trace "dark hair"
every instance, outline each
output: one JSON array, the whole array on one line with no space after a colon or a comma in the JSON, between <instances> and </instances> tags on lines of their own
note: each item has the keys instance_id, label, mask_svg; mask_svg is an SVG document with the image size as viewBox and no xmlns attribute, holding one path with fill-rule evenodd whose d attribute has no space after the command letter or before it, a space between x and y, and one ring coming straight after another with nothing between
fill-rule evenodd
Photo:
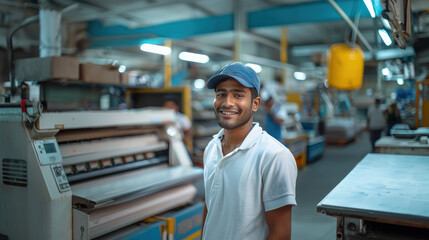
<instances>
[{"instance_id":1,"label":"dark hair","mask_svg":"<svg viewBox=\"0 0 429 240\"><path fill-rule=\"evenodd\" d=\"M380 98L376 98L375 100L375 104L380 104L381 103L381 99Z\"/></svg>"},{"instance_id":2,"label":"dark hair","mask_svg":"<svg viewBox=\"0 0 429 240\"><path fill-rule=\"evenodd\" d=\"M274 100L272 96L269 96L265 101L265 103L270 102L268 101L273 101Z\"/></svg>"},{"instance_id":3,"label":"dark hair","mask_svg":"<svg viewBox=\"0 0 429 240\"><path fill-rule=\"evenodd\" d=\"M168 94L164 96L164 102L171 101L178 105L179 105L178 102L179 102L177 97L176 96L171 94Z\"/></svg>"},{"instance_id":4,"label":"dark hair","mask_svg":"<svg viewBox=\"0 0 429 240\"><path fill-rule=\"evenodd\" d=\"M258 94L256 88L250 88L251 94L251 100L254 101L252 100L258 97Z\"/></svg>"}]
</instances>

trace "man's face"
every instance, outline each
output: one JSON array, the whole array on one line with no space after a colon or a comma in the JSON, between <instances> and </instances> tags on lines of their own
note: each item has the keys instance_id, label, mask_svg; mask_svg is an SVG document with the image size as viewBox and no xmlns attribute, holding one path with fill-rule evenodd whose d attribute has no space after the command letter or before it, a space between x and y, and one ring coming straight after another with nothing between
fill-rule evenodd
<instances>
[{"instance_id":1,"label":"man's face","mask_svg":"<svg viewBox=\"0 0 429 240\"><path fill-rule=\"evenodd\" d=\"M165 104L163 104L165 108L174 110L174 111L178 112L179 110L179 108L175 102L170 100L168 100L163 103Z\"/></svg>"},{"instance_id":2,"label":"man's face","mask_svg":"<svg viewBox=\"0 0 429 240\"><path fill-rule=\"evenodd\" d=\"M218 84L215 91L216 95L214 102L214 109L217 120L220 126L228 130L236 128L244 125L252 120L253 113L257 111L260 103L260 98L258 97L252 100L251 95L250 89L242 85L234 79L230 78Z\"/></svg>"}]
</instances>

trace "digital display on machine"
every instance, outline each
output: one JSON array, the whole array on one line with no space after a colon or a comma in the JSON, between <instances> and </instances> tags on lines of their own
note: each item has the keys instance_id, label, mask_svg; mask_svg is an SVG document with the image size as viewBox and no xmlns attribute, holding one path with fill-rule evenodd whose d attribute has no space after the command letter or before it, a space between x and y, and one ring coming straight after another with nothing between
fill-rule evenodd
<instances>
[{"instance_id":1,"label":"digital display on machine","mask_svg":"<svg viewBox=\"0 0 429 240\"><path fill-rule=\"evenodd\" d=\"M56 151L55 144L53 143L46 143L45 145L44 143L45 152L48 153L55 153Z\"/></svg>"}]
</instances>

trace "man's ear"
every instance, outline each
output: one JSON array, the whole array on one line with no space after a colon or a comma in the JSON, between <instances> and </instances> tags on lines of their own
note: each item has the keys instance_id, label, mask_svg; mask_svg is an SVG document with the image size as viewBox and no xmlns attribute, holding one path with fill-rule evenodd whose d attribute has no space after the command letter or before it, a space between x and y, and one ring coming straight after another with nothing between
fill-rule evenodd
<instances>
[{"instance_id":1,"label":"man's ear","mask_svg":"<svg viewBox=\"0 0 429 240\"><path fill-rule=\"evenodd\" d=\"M256 112L258 109L261 103L261 98L259 97L257 97L253 99L252 110L254 112Z\"/></svg>"}]
</instances>

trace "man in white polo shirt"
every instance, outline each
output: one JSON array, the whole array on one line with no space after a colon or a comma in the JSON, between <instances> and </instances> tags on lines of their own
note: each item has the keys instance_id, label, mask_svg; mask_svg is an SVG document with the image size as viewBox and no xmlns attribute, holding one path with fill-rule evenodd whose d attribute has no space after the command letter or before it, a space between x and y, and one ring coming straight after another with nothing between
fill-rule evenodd
<instances>
[{"instance_id":1,"label":"man in white polo shirt","mask_svg":"<svg viewBox=\"0 0 429 240\"><path fill-rule=\"evenodd\" d=\"M204 154L204 164L205 206L203 220L203 240L278 239L290 239L291 233L291 207L296 205L295 192L297 169L294 157L286 147L268 134L257 123L253 123L253 114L257 111L261 101L259 96L260 80L254 70L240 63L231 63L222 68L220 72L208 79L207 88L215 90L214 111L219 125L223 128L211 141L206 148Z\"/></svg>"}]
</instances>

